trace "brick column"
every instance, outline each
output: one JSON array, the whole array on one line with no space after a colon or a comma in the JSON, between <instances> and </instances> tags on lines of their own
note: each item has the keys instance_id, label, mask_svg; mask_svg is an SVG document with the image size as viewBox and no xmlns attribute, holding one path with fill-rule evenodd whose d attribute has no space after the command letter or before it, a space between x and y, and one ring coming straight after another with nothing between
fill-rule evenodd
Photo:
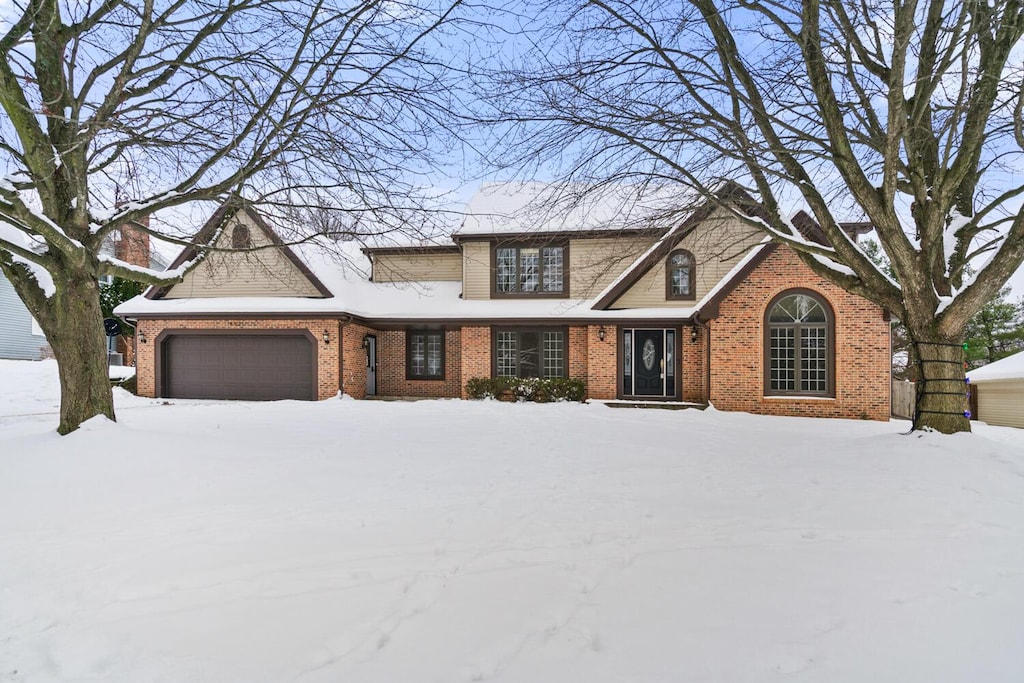
<instances>
[{"instance_id":1,"label":"brick column","mask_svg":"<svg viewBox=\"0 0 1024 683\"><path fill-rule=\"evenodd\" d=\"M473 378L482 377L486 378L491 376L491 331L489 327L463 327L461 331L461 398L468 398L466 390L466 382Z\"/></svg>"},{"instance_id":2,"label":"brick column","mask_svg":"<svg viewBox=\"0 0 1024 683\"><path fill-rule=\"evenodd\" d=\"M617 395L617 371L618 363L617 359L618 327L609 325L605 327L605 340L600 340L600 325L590 325L587 329L587 393L589 398L604 400L616 399Z\"/></svg>"}]
</instances>

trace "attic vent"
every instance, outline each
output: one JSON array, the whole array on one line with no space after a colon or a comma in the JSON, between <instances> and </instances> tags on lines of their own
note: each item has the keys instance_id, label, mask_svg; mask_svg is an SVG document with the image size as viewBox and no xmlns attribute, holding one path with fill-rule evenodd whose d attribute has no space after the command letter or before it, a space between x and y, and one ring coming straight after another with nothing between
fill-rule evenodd
<instances>
[{"instance_id":1,"label":"attic vent","mask_svg":"<svg viewBox=\"0 0 1024 683\"><path fill-rule=\"evenodd\" d=\"M237 225L233 228L232 235L232 249L248 249L252 247L249 228L242 225Z\"/></svg>"}]
</instances>

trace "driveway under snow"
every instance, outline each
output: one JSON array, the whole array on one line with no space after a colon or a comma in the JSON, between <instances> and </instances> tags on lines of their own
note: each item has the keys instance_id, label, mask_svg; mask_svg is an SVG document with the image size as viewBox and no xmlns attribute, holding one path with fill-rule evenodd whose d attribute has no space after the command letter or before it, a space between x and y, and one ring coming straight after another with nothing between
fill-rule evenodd
<instances>
[{"instance_id":1,"label":"driveway under snow","mask_svg":"<svg viewBox=\"0 0 1024 683\"><path fill-rule=\"evenodd\" d=\"M980 426L973 436L901 435L907 424L761 417L713 412L612 409L601 405L518 405L462 401L273 403L156 402L118 393L119 424L93 421L69 437L56 436L54 365L0 360L0 454L0 681L235 682L697 682L1014 682L1024 678L1024 431Z\"/></svg>"}]
</instances>

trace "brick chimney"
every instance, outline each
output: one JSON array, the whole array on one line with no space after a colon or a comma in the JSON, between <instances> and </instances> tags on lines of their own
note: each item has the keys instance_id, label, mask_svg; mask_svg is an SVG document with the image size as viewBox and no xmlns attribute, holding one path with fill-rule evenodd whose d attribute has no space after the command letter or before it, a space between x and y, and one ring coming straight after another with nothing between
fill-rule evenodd
<instances>
[{"instance_id":1,"label":"brick chimney","mask_svg":"<svg viewBox=\"0 0 1024 683\"><path fill-rule=\"evenodd\" d=\"M133 224L126 224L120 227L120 239L115 242L115 257L130 264L149 268L150 262L150 237L148 233L136 227L137 224L143 228L149 228L149 217L147 216Z\"/></svg>"}]
</instances>

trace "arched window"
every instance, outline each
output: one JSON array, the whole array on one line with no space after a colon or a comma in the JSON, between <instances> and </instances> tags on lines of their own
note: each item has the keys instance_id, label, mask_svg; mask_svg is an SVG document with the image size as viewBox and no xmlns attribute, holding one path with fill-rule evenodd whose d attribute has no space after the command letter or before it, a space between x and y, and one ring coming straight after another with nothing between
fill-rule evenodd
<instances>
[{"instance_id":1,"label":"arched window","mask_svg":"<svg viewBox=\"0 0 1024 683\"><path fill-rule=\"evenodd\" d=\"M667 299L695 300L695 261L691 252L680 249L670 253L667 259L666 268L666 295Z\"/></svg>"},{"instance_id":2,"label":"arched window","mask_svg":"<svg viewBox=\"0 0 1024 683\"><path fill-rule=\"evenodd\" d=\"M767 307L765 325L765 395L777 395L834 396L834 316L828 303L820 296L807 290L791 290L778 295Z\"/></svg>"},{"instance_id":3,"label":"arched window","mask_svg":"<svg viewBox=\"0 0 1024 683\"><path fill-rule=\"evenodd\" d=\"M252 247L249 228L243 225L235 225L232 231L232 249L248 249Z\"/></svg>"}]
</instances>

